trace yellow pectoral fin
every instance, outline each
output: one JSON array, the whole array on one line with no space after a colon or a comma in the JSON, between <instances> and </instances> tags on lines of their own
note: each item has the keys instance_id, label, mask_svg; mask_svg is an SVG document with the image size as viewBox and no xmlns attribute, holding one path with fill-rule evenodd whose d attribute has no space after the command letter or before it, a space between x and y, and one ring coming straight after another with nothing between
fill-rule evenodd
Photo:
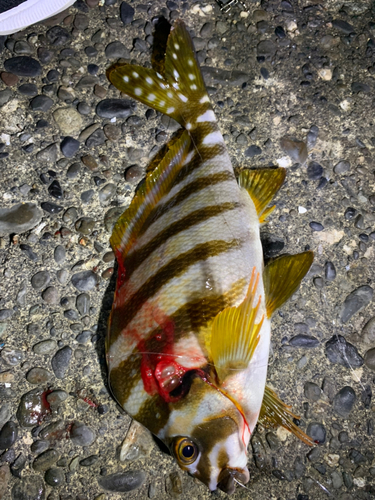
<instances>
[{"instance_id":1,"label":"yellow pectoral fin","mask_svg":"<svg viewBox=\"0 0 375 500\"><path fill-rule=\"evenodd\" d=\"M255 322L259 308L261 296L254 306L255 296L259 279L259 272L256 276L255 267L253 270L247 295L245 299L240 306L227 308L220 312L215 318L213 322L211 340L211 354L219 379L222 381L235 370L241 370L247 368L256 347L259 341L259 334L263 321L263 317L257 325Z\"/></svg>"},{"instance_id":2,"label":"yellow pectoral fin","mask_svg":"<svg viewBox=\"0 0 375 500\"><path fill-rule=\"evenodd\" d=\"M284 168L261 168L263 169L242 170L238 179L239 186L247 190L254 204L261 223L265 222L267 217L272 211L274 207L267 208L267 206L280 188L285 179L286 171Z\"/></svg>"},{"instance_id":3,"label":"yellow pectoral fin","mask_svg":"<svg viewBox=\"0 0 375 500\"><path fill-rule=\"evenodd\" d=\"M277 258L268 264L264 269L263 278L266 302L267 316L270 317L276 309L277 309L292 296L298 288L303 278L308 271L313 261L314 255L312 251L308 251L295 255L284 255Z\"/></svg>"},{"instance_id":4,"label":"yellow pectoral fin","mask_svg":"<svg viewBox=\"0 0 375 500\"><path fill-rule=\"evenodd\" d=\"M273 390L266 386L261 409L258 421L260 424L266 427L276 427L281 426L283 427L292 433L306 444L310 446L314 446L314 441L306 434L293 422L293 418L299 419L299 417L293 414L288 405L281 401Z\"/></svg>"}]
</instances>

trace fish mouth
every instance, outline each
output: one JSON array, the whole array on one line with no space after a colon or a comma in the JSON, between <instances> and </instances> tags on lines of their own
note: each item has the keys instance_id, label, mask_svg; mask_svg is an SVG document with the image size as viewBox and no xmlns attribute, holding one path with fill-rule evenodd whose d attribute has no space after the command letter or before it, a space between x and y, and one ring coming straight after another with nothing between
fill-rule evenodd
<instances>
[{"instance_id":1,"label":"fish mouth","mask_svg":"<svg viewBox=\"0 0 375 500\"><path fill-rule=\"evenodd\" d=\"M234 493L235 489L235 485L236 481L237 481L243 485L247 483L250 478L249 471L246 469L239 469L227 467L222 469L218 477L217 487L224 492L230 495Z\"/></svg>"}]
</instances>

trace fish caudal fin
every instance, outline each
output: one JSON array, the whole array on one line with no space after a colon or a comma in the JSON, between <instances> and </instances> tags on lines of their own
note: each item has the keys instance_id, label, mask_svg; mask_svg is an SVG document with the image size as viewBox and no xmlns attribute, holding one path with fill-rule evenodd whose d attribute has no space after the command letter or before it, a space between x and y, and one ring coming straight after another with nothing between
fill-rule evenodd
<instances>
[{"instance_id":1,"label":"fish caudal fin","mask_svg":"<svg viewBox=\"0 0 375 500\"><path fill-rule=\"evenodd\" d=\"M277 258L268 264L265 268L263 274L263 279L265 292L267 316L270 318L274 311L289 299L298 288L302 280L308 271L313 261L314 255L312 251L308 251L295 255L284 255Z\"/></svg>"},{"instance_id":2,"label":"fish caudal fin","mask_svg":"<svg viewBox=\"0 0 375 500\"><path fill-rule=\"evenodd\" d=\"M254 304L259 277L256 273L254 266L246 298L240 306L227 308L220 312L215 318L212 326L211 347L211 354L219 379L222 381L235 370L239 370L247 368L252 356L259 341L259 334L263 321L263 317L257 325L255 322L260 304L260 296L256 304Z\"/></svg>"},{"instance_id":3,"label":"fish caudal fin","mask_svg":"<svg viewBox=\"0 0 375 500\"><path fill-rule=\"evenodd\" d=\"M195 53L191 38L183 22L178 19L172 28L168 40L164 63L159 68L164 67L164 73L162 74L155 70L130 64L118 64L111 67L107 72L107 76L111 83L124 93L148 106L173 118L184 127L190 123L191 116L195 117L203 113L211 107L201 72L195 57Z\"/></svg>"},{"instance_id":4,"label":"fish caudal fin","mask_svg":"<svg viewBox=\"0 0 375 500\"><path fill-rule=\"evenodd\" d=\"M238 179L239 186L247 190L256 208L260 223L266 222L266 217L274 210L275 206L267 208L267 206L278 191L285 180L286 173L286 169L282 168L264 168L260 169L242 170Z\"/></svg>"},{"instance_id":5,"label":"fish caudal fin","mask_svg":"<svg viewBox=\"0 0 375 500\"><path fill-rule=\"evenodd\" d=\"M292 420L300 418L293 414L289 406L279 399L277 395L273 390L266 386L258 422L265 427L276 427L281 426L283 427L292 433L306 444L310 446L314 446L314 441L297 426Z\"/></svg>"},{"instance_id":6,"label":"fish caudal fin","mask_svg":"<svg viewBox=\"0 0 375 500\"><path fill-rule=\"evenodd\" d=\"M148 173L144 182L139 188L128 209L124 212L115 225L110 241L113 248L117 256L125 257L128 251L138 236L139 232L147 218L162 197L169 192L177 175L188 159L191 152L191 139L185 130L179 139L174 143L161 161L154 170Z\"/></svg>"}]
</instances>

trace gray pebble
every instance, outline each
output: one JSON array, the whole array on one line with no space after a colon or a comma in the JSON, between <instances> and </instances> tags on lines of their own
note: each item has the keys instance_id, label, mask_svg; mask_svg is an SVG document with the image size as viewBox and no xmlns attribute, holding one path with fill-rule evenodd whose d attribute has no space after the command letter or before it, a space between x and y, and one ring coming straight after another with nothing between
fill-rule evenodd
<instances>
[{"instance_id":1,"label":"gray pebble","mask_svg":"<svg viewBox=\"0 0 375 500\"><path fill-rule=\"evenodd\" d=\"M316 125L312 125L308 133L306 140L308 149L310 149L314 147L316 143L318 136L319 132L319 128Z\"/></svg>"},{"instance_id":2,"label":"gray pebble","mask_svg":"<svg viewBox=\"0 0 375 500\"><path fill-rule=\"evenodd\" d=\"M48 271L41 271L37 273L31 278L31 283L32 287L36 290L40 290L46 287L47 287L50 282L50 275Z\"/></svg>"},{"instance_id":3,"label":"gray pebble","mask_svg":"<svg viewBox=\"0 0 375 500\"><path fill-rule=\"evenodd\" d=\"M313 221L312 220L309 224L310 228L314 231L318 231L317 232L324 230L324 226L320 223Z\"/></svg>"},{"instance_id":4,"label":"gray pebble","mask_svg":"<svg viewBox=\"0 0 375 500\"><path fill-rule=\"evenodd\" d=\"M134 113L135 109L135 104L127 99L106 99L99 102L96 108L96 113L99 117L104 118L115 118L123 119L128 117Z\"/></svg>"},{"instance_id":5,"label":"gray pebble","mask_svg":"<svg viewBox=\"0 0 375 500\"><path fill-rule=\"evenodd\" d=\"M56 144L50 144L50 145L43 149L38 152L36 156L39 161L43 162L56 163L58 152Z\"/></svg>"},{"instance_id":6,"label":"gray pebble","mask_svg":"<svg viewBox=\"0 0 375 500\"><path fill-rule=\"evenodd\" d=\"M112 183L107 183L99 192L99 200L102 205L106 205L109 202L116 192L116 185Z\"/></svg>"},{"instance_id":7,"label":"gray pebble","mask_svg":"<svg viewBox=\"0 0 375 500\"><path fill-rule=\"evenodd\" d=\"M119 41L115 41L108 44L105 50L105 54L108 60L109 59L113 59L124 58L126 59L130 57L130 53L128 49Z\"/></svg>"},{"instance_id":8,"label":"gray pebble","mask_svg":"<svg viewBox=\"0 0 375 500\"><path fill-rule=\"evenodd\" d=\"M52 368L55 375L58 379L63 379L65 375L69 365L72 356L73 350L68 346L66 346L56 352L51 361Z\"/></svg>"},{"instance_id":9,"label":"gray pebble","mask_svg":"<svg viewBox=\"0 0 375 500\"><path fill-rule=\"evenodd\" d=\"M375 348L372 348L367 351L364 357L364 361L366 366L370 369L374 371L375 371Z\"/></svg>"},{"instance_id":10,"label":"gray pebble","mask_svg":"<svg viewBox=\"0 0 375 500\"><path fill-rule=\"evenodd\" d=\"M49 410L45 403L44 398L44 389L34 389L26 393L22 396L19 405L17 412L17 418L19 422L22 427L32 427L38 424Z\"/></svg>"},{"instance_id":11,"label":"gray pebble","mask_svg":"<svg viewBox=\"0 0 375 500\"><path fill-rule=\"evenodd\" d=\"M36 457L34 460L33 464L33 468L34 470L39 472L44 471L51 467L54 463L56 463L59 458L59 455L57 451L53 449L49 449L44 452Z\"/></svg>"},{"instance_id":12,"label":"gray pebble","mask_svg":"<svg viewBox=\"0 0 375 500\"><path fill-rule=\"evenodd\" d=\"M9 208L0 208L0 236L4 236L13 233L21 234L35 227L41 220L43 213L37 206L32 203L25 203L23 204L16 204Z\"/></svg>"},{"instance_id":13,"label":"gray pebble","mask_svg":"<svg viewBox=\"0 0 375 500\"><path fill-rule=\"evenodd\" d=\"M350 170L350 162L348 161L343 160L341 161L335 165L334 170L335 173L338 174L342 174Z\"/></svg>"},{"instance_id":14,"label":"gray pebble","mask_svg":"<svg viewBox=\"0 0 375 500\"><path fill-rule=\"evenodd\" d=\"M61 264L65 260L66 256L66 251L64 246L60 245L59 245L55 247L54 252L54 259L57 264Z\"/></svg>"},{"instance_id":15,"label":"gray pebble","mask_svg":"<svg viewBox=\"0 0 375 500\"><path fill-rule=\"evenodd\" d=\"M69 274L67 270L65 269L60 269L62 270L58 270L56 274L58 280L60 284L64 285L67 283L69 276Z\"/></svg>"},{"instance_id":16,"label":"gray pebble","mask_svg":"<svg viewBox=\"0 0 375 500\"><path fill-rule=\"evenodd\" d=\"M5 89L0 91L0 106L2 106L7 103L12 96L12 91L9 89Z\"/></svg>"},{"instance_id":17,"label":"gray pebble","mask_svg":"<svg viewBox=\"0 0 375 500\"><path fill-rule=\"evenodd\" d=\"M349 415L355 403L356 399L356 395L353 389L348 386L346 386L338 392L334 398L333 403L333 408L336 413L343 418L347 418Z\"/></svg>"},{"instance_id":18,"label":"gray pebble","mask_svg":"<svg viewBox=\"0 0 375 500\"><path fill-rule=\"evenodd\" d=\"M37 354L42 354L42 355L51 353L55 350L57 346L56 341L51 339L47 339L38 343L33 346L33 351Z\"/></svg>"},{"instance_id":19,"label":"gray pebble","mask_svg":"<svg viewBox=\"0 0 375 500\"><path fill-rule=\"evenodd\" d=\"M361 82L353 82L351 85L351 89L353 93L357 93L362 92L367 93L371 91L371 89L369 85Z\"/></svg>"},{"instance_id":20,"label":"gray pebble","mask_svg":"<svg viewBox=\"0 0 375 500\"><path fill-rule=\"evenodd\" d=\"M276 47L275 43L271 40L262 40L264 41L259 42L257 46L257 56L260 57L264 57L265 60L270 60L275 55L276 51Z\"/></svg>"},{"instance_id":21,"label":"gray pebble","mask_svg":"<svg viewBox=\"0 0 375 500\"><path fill-rule=\"evenodd\" d=\"M35 111L47 112L53 105L54 104L53 100L49 97L45 95L37 95L31 100L30 105L31 109Z\"/></svg>"},{"instance_id":22,"label":"gray pebble","mask_svg":"<svg viewBox=\"0 0 375 500\"><path fill-rule=\"evenodd\" d=\"M84 292L92 290L97 285L98 281L98 276L92 271L81 271L81 272L74 274L71 279L73 286L79 290L79 291Z\"/></svg>"},{"instance_id":23,"label":"gray pebble","mask_svg":"<svg viewBox=\"0 0 375 500\"><path fill-rule=\"evenodd\" d=\"M373 290L369 285L364 285L359 287L349 294L346 298L342 306L340 314L340 318L343 324L347 322L358 312L368 305L372 301L373 295Z\"/></svg>"},{"instance_id":24,"label":"gray pebble","mask_svg":"<svg viewBox=\"0 0 375 500\"><path fill-rule=\"evenodd\" d=\"M85 142L86 146L89 148L95 147L104 144L106 140L104 132L102 129L97 129L89 136Z\"/></svg>"},{"instance_id":25,"label":"gray pebble","mask_svg":"<svg viewBox=\"0 0 375 500\"><path fill-rule=\"evenodd\" d=\"M314 422L313 422L308 425L306 433L312 438L315 443L320 444L324 444L324 443L326 439L326 431L324 425L320 423Z\"/></svg>"},{"instance_id":26,"label":"gray pebble","mask_svg":"<svg viewBox=\"0 0 375 500\"><path fill-rule=\"evenodd\" d=\"M306 161L307 157L307 147L305 143L296 139L286 137L282 137L280 141L280 145L282 149L292 160L301 164L301 165Z\"/></svg>"},{"instance_id":27,"label":"gray pebble","mask_svg":"<svg viewBox=\"0 0 375 500\"><path fill-rule=\"evenodd\" d=\"M8 422L4 424L0 431L0 450L5 450L11 448L17 439L18 435L18 428L16 423L12 421L8 421Z\"/></svg>"},{"instance_id":28,"label":"gray pebble","mask_svg":"<svg viewBox=\"0 0 375 500\"><path fill-rule=\"evenodd\" d=\"M65 481L65 476L63 470L60 468L55 467L47 470L44 477L47 484L53 487L57 487L64 483Z\"/></svg>"},{"instance_id":29,"label":"gray pebble","mask_svg":"<svg viewBox=\"0 0 375 500\"><path fill-rule=\"evenodd\" d=\"M79 312L82 316L89 314L90 306L90 297L87 293L83 293L79 295L78 296L76 300L76 306Z\"/></svg>"},{"instance_id":30,"label":"gray pebble","mask_svg":"<svg viewBox=\"0 0 375 500\"><path fill-rule=\"evenodd\" d=\"M120 18L124 25L130 24L133 20L134 16L134 8L128 3L124 1L121 3L120 10Z\"/></svg>"},{"instance_id":31,"label":"gray pebble","mask_svg":"<svg viewBox=\"0 0 375 500\"><path fill-rule=\"evenodd\" d=\"M317 347L319 345L319 341L316 337L305 334L299 334L289 339L289 344L294 347L311 348Z\"/></svg>"},{"instance_id":32,"label":"gray pebble","mask_svg":"<svg viewBox=\"0 0 375 500\"><path fill-rule=\"evenodd\" d=\"M333 335L326 343L325 349L325 353L330 362L341 365L347 368L357 368L363 365L363 358L359 354L357 348L350 343L346 341L344 337L340 335Z\"/></svg>"},{"instance_id":33,"label":"gray pebble","mask_svg":"<svg viewBox=\"0 0 375 500\"><path fill-rule=\"evenodd\" d=\"M334 19L332 22L332 26L345 34L350 34L354 32L355 31L353 26L347 22L339 19Z\"/></svg>"},{"instance_id":34,"label":"gray pebble","mask_svg":"<svg viewBox=\"0 0 375 500\"><path fill-rule=\"evenodd\" d=\"M55 305L58 304L59 300L59 294L57 289L53 286L52 286L45 289L42 294L42 297L45 302L51 305Z\"/></svg>"},{"instance_id":35,"label":"gray pebble","mask_svg":"<svg viewBox=\"0 0 375 500\"><path fill-rule=\"evenodd\" d=\"M52 374L47 370L44 368L37 367L33 367L27 374L26 376L26 380L30 383L36 385L46 384L51 378Z\"/></svg>"},{"instance_id":36,"label":"gray pebble","mask_svg":"<svg viewBox=\"0 0 375 500\"><path fill-rule=\"evenodd\" d=\"M322 176L324 171L322 166L318 163L314 161L310 162L307 168L307 174L309 179L312 180L319 180Z\"/></svg>"},{"instance_id":37,"label":"gray pebble","mask_svg":"<svg viewBox=\"0 0 375 500\"><path fill-rule=\"evenodd\" d=\"M80 465L85 467L89 467L93 465L97 462L99 458L98 455L92 455L80 461Z\"/></svg>"},{"instance_id":38,"label":"gray pebble","mask_svg":"<svg viewBox=\"0 0 375 500\"><path fill-rule=\"evenodd\" d=\"M316 402L317 401L321 398L322 391L318 385L312 382L306 382L304 385L304 394L306 398Z\"/></svg>"},{"instance_id":39,"label":"gray pebble","mask_svg":"<svg viewBox=\"0 0 375 500\"><path fill-rule=\"evenodd\" d=\"M11 492L12 500L44 500L45 496L45 487L43 479L39 476L33 475L28 475L17 481L14 485Z\"/></svg>"},{"instance_id":40,"label":"gray pebble","mask_svg":"<svg viewBox=\"0 0 375 500\"><path fill-rule=\"evenodd\" d=\"M68 393L62 390L55 390L48 394L46 398L49 404L53 406L57 406L68 398Z\"/></svg>"},{"instance_id":41,"label":"gray pebble","mask_svg":"<svg viewBox=\"0 0 375 500\"><path fill-rule=\"evenodd\" d=\"M45 440L38 440L33 442L30 448L33 454L38 454L38 455L42 453L48 449L50 445L49 441Z\"/></svg>"},{"instance_id":42,"label":"gray pebble","mask_svg":"<svg viewBox=\"0 0 375 500\"><path fill-rule=\"evenodd\" d=\"M30 57L26 56L19 56L8 59L4 62L4 66L5 70L18 76L27 77L34 77L40 75L41 71L41 67L40 63L36 60Z\"/></svg>"},{"instance_id":43,"label":"gray pebble","mask_svg":"<svg viewBox=\"0 0 375 500\"><path fill-rule=\"evenodd\" d=\"M254 157L261 154L262 153L262 149L259 146L255 145L251 145L250 147L246 149L244 153L245 157L250 158Z\"/></svg>"},{"instance_id":44,"label":"gray pebble","mask_svg":"<svg viewBox=\"0 0 375 500\"><path fill-rule=\"evenodd\" d=\"M5 321L11 317L13 315L14 311L11 309L1 309L0 312L0 321Z\"/></svg>"},{"instance_id":45,"label":"gray pebble","mask_svg":"<svg viewBox=\"0 0 375 500\"><path fill-rule=\"evenodd\" d=\"M74 422L70 432L70 438L75 445L80 446L89 446L95 441L96 437L94 431L89 427L80 422Z\"/></svg>"},{"instance_id":46,"label":"gray pebble","mask_svg":"<svg viewBox=\"0 0 375 500\"><path fill-rule=\"evenodd\" d=\"M105 476L101 476L97 478L98 483L101 488L107 491L116 492L121 493L131 491L140 487L145 482L146 478L145 472L141 471L126 471L112 474Z\"/></svg>"},{"instance_id":47,"label":"gray pebble","mask_svg":"<svg viewBox=\"0 0 375 500\"><path fill-rule=\"evenodd\" d=\"M66 175L68 179L75 179L79 174L81 169L81 165L79 162L75 162L77 163L74 163L68 168L67 173Z\"/></svg>"},{"instance_id":48,"label":"gray pebble","mask_svg":"<svg viewBox=\"0 0 375 500\"><path fill-rule=\"evenodd\" d=\"M76 336L76 341L80 344L86 344L91 338L93 334L92 331L88 330L84 330Z\"/></svg>"},{"instance_id":49,"label":"gray pebble","mask_svg":"<svg viewBox=\"0 0 375 500\"><path fill-rule=\"evenodd\" d=\"M328 260L325 264L325 269L324 267L325 275L325 279L328 281L333 281L336 277L336 271L335 267L333 263L329 261Z\"/></svg>"},{"instance_id":50,"label":"gray pebble","mask_svg":"<svg viewBox=\"0 0 375 500\"><path fill-rule=\"evenodd\" d=\"M83 203L89 203L92 199L95 194L95 192L92 188L81 193L81 199Z\"/></svg>"},{"instance_id":51,"label":"gray pebble","mask_svg":"<svg viewBox=\"0 0 375 500\"><path fill-rule=\"evenodd\" d=\"M72 137L68 136L66 136L61 143L60 146L61 151L63 155L67 158L72 158L79 149L80 145L80 142Z\"/></svg>"},{"instance_id":52,"label":"gray pebble","mask_svg":"<svg viewBox=\"0 0 375 500\"><path fill-rule=\"evenodd\" d=\"M46 36L48 40L52 45L56 47L60 47L62 46L69 40L70 36L69 32L64 28L59 26L54 26L46 32Z\"/></svg>"}]
</instances>

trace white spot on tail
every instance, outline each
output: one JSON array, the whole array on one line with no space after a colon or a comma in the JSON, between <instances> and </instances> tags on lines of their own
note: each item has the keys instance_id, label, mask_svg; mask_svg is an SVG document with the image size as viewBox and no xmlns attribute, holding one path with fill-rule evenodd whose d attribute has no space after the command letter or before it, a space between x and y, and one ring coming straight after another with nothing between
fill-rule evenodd
<instances>
[{"instance_id":1,"label":"white spot on tail","mask_svg":"<svg viewBox=\"0 0 375 500\"><path fill-rule=\"evenodd\" d=\"M149 94L148 99L150 102L154 101L156 97L155 94Z\"/></svg>"},{"instance_id":2,"label":"white spot on tail","mask_svg":"<svg viewBox=\"0 0 375 500\"><path fill-rule=\"evenodd\" d=\"M156 73L157 77L162 80L163 78L161 74L157 72Z\"/></svg>"},{"instance_id":3,"label":"white spot on tail","mask_svg":"<svg viewBox=\"0 0 375 500\"><path fill-rule=\"evenodd\" d=\"M172 92L168 92L167 95L169 98L172 98L173 96Z\"/></svg>"},{"instance_id":4,"label":"white spot on tail","mask_svg":"<svg viewBox=\"0 0 375 500\"><path fill-rule=\"evenodd\" d=\"M188 61L189 66L193 66L193 61L194 60L190 59Z\"/></svg>"},{"instance_id":5,"label":"white spot on tail","mask_svg":"<svg viewBox=\"0 0 375 500\"><path fill-rule=\"evenodd\" d=\"M177 56L174 52L172 55L175 60L177 59Z\"/></svg>"},{"instance_id":6,"label":"white spot on tail","mask_svg":"<svg viewBox=\"0 0 375 500\"><path fill-rule=\"evenodd\" d=\"M160 101L160 103L159 103L161 107L164 107L165 105L165 101Z\"/></svg>"},{"instance_id":7,"label":"white spot on tail","mask_svg":"<svg viewBox=\"0 0 375 500\"><path fill-rule=\"evenodd\" d=\"M176 82L175 81L172 85L176 90L179 89L179 84Z\"/></svg>"},{"instance_id":8,"label":"white spot on tail","mask_svg":"<svg viewBox=\"0 0 375 500\"><path fill-rule=\"evenodd\" d=\"M216 121L216 119L213 111L212 110L208 110L205 112L196 119L196 122L211 122Z\"/></svg>"},{"instance_id":9,"label":"white spot on tail","mask_svg":"<svg viewBox=\"0 0 375 500\"><path fill-rule=\"evenodd\" d=\"M134 78L138 78L139 76L139 74L137 72L133 71L132 76L133 74Z\"/></svg>"},{"instance_id":10,"label":"white spot on tail","mask_svg":"<svg viewBox=\"0 0 375 500\"><path fill-rule=\"evenodd\" d=\"M124 78L124 81L128 83L129 81L129 77L127 76L122 77Z\"/></svg>"},{"instance_id":11,"label":"white spot on tail","mask_svg":"<svg viewBox=\"0 0 375 500\"><path fill-rule=\"evenodd\" d=\"M192 128L192 124L191 123L187 123L185 127L188 131L189 130Z\"/></svg>"},{"instance_id":12,"label":"white spot on tail","mask_svg":"<svg viewBox=\"0 0 375 500\"><path fill-rule=\"evenodd\" d=\"M195 84L191 84L193 85L190 85L190 88L193 90L197 90L197 86Z\"/></svg>"},{"instance_id":13,"label":"white spot on tail","mask_svg":"<svg viewBox=\"0 0 375 500\"><path fill-rule=\"evenodd\" d=\"M173 74L176 80L179 78L179 74L174 68L173 73Z\"/></svg>"},{"instance_id":14,"label":"white spot on tail","mask_svg":"<svg viewBox=\"0 0 375 500\"><path fill-rule=\"evenodd\" d=\"M166 88L164 84L160 82L159 85L162 89L165 89Z\"/></svg>"},{"instance_id":15,"label":"white spot on tail","mask_svg":"<svg viewBox=\"0 0 375 500\"><path fill-rule=\"evenodd\" d=\"M140 88L135 88L134 93L136 94L134 95L140 96L142 93L142 89Z\"/></svg>"},{"instance_id":16,"label":"white spot on tail","mask_svg":"<svg viewBox=\"0 0 375 500\"><path fill-rule=\"evenodd\" d=\"M199 102L203 104L203 103L208 102L209 102L209 98L207 94L201 98Z\"/></svg>"},{"instance_id":17,"label":"white spot on tail","mask_svg":"<svg viewBox=\"0 0 375 500\"><path fill-rule=\"evenodd\" d=\"M221 134L219 131L214 131L216 132L212 132L205 136L202 142L203 145L213 145L224 142Z\"/></svg>"},{"instance_id":18,"label":"white spot on tail","mask_svg":"<svg viewBox=\"0 0 375 500\"><path fill-rule=\"evenodd\" d=\"M193 74L190 74L188 75L190 80L193 80L197 77Z\"/></svg>"},{"instance_id":19,"label":"white spot on tail","mask_svg":"<svg viewBox=\"0 0 375 500\"><path fill-rule=\"evenodd\" d=\"M167 114L170 114L174 112L175 110L175 108L173 107L171 107L167 109Z\"/></svg>"},{"instance_id":20,"label":"white spot on tail","mask_svg":"<svg viewBox=\"0 0 375 500\"><path fill-rule=\"evenodd\" d=\"M175 49L178 50L179 50L180 47L178 43L175 43L174 46Z\"/></svg>"},{"instance_id":21,"label":"white spot on tail","mask_svg":"<svg viewBox=\"0 0 375 500\"><path fill-rule=\"evenodd\" d=\"M188 98L184 95L180 93L178 95L181 100L186 103L188 100Z\"/></svg>"},{"instance_id":22,"label":"white spot on tail","mask_svg":"<svg viewBox=\"0 0 375 500\"><path fill-rule=\"evenodd\" d=\"M146 82L151 85L153 82L153 81L150 77L146 77Z\"/></svg>"}]
</instances>

